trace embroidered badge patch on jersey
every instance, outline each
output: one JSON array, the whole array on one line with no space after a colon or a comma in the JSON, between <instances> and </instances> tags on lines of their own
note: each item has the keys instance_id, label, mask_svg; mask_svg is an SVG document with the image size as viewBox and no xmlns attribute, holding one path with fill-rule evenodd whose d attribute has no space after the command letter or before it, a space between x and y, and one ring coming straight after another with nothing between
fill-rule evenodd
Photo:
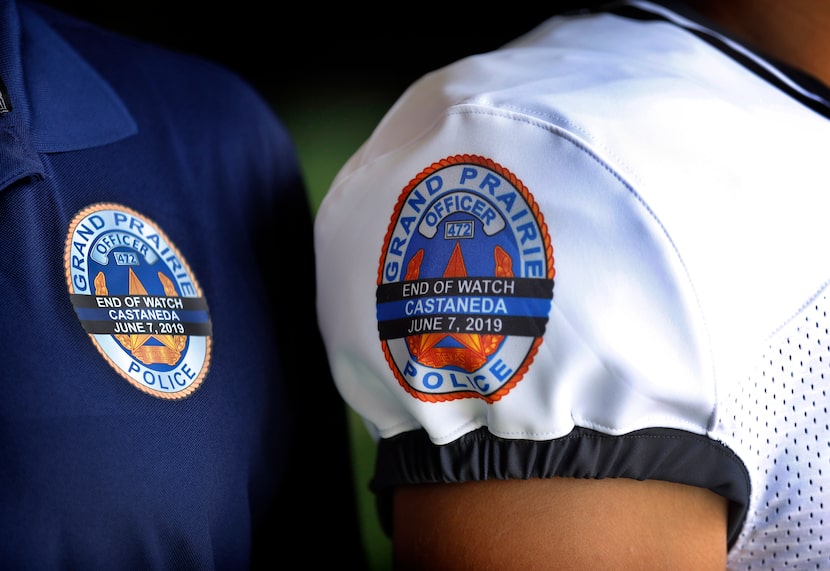
<instances>
[{"instance_id":1,"label":"embroidered badge patch on jersey","mask_svg":"<svg viewBox=\"0 0 830 571\"><path fill-rule=\"evenodd\" d=\"M427 402L476 397L493 403L507 394L525 374L541 344L552 302L554 277L553 251L547 227L531 193L511 172L485 157L460 155L447 158L425 169L402 191L385 238L378 276L377 315L380 339L388 362L401 385L412 395Z\"/></svg>"},{"instance_id":2,"label":"embroidered badge patch on jersey","mask_svg":"<svg viewBox=\"0 0 830 571\"><path fill-rule=\"evenodd\" d=\"M211 323L207 304L185 260L161 230L148 218L126 207L116 204L94 204L80 211L70 223L65 250L65 265L71 302L82 325L102 355L119 374L140 390L160 398L173 399L183 398L197 389L204 379L209 368L211 352Z\"/></svg>"}]
</instances>

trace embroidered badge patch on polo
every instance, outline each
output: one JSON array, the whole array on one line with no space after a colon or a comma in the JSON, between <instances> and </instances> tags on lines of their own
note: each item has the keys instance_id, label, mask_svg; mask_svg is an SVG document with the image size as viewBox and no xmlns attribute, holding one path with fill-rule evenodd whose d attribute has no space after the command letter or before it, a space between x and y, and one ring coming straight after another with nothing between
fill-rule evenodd
<instances>
[{"instance_id":1,"label":"embroidered badge patch on polo","mask_svg":"<svg viewBox=\"0 0 830 571\"><path fill-rule=\"evenodd\" d=\"M377 294L377 316L380 339L389 364L401 385L412 395L426 402L475 397L494 403L508 393L523 377L541 344L552 302L554 278L553 249L546 224L529 190L511 172L487 158L459 154L436 163L423 171L402 191L390 222L380 261Z\"/></svg>"},{"instance_id":2,"label":"embroidered badge patch on polo","mask_svg":"<svg viewBox=\"0 0 830 571\"><path fill-rule=\"evenodd\" d=\"M78 212L70 224L65 249L65 265L71 302L82 325L102 355L119 374L137 388L156 397L174 399L186 397L198 388L208 372L211 353L211 323L207 304L195 278L181 254L154 222L129 208L116 204L102 204L90 206Z\"/></svg>"}]
</instances>

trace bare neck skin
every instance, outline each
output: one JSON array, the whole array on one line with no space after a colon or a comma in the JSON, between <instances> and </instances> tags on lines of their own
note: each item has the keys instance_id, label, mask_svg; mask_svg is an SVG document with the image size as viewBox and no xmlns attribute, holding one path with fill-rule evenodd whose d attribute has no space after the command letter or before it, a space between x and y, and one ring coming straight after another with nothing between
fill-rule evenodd
<instances>
[{"instance_id":1,"label":"bare neck skin","mask_svg":"<svg viewBox=\"0 0 830 571\"><path fill-rule=\"evenodd\" d=\"M689 0L691 4L708 17L754 48L778 60L809 73L830 87L830 2L822 0Z\"/></svg>"}]
</instances>

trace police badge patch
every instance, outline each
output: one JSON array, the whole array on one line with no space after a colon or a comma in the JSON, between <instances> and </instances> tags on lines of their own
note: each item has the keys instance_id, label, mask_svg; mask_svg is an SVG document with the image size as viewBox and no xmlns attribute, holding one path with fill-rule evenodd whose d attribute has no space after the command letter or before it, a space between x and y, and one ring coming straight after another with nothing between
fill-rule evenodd
<instances>
[{"instance_id":1,"label":"police badge patch","mask_svg":"<svg viewBox=\"0 0 830 571\"><path fill-rule=\"evenodd\" d=\"M81 210L70 223L65 249L65 266L71 302L82 325L102 355L119 374L140 390L160 398L175 399L186 397L199 387L209 370L211 351L211 323L207 304L196 280L182 256L166 236L151 220L128 208L117 204L95 204Z\"/></svg>"},{"instance_id":2,"label":"police badge patch","mask_svg":"<svg viewBox=\"0 0 830 571\"><path fill-rule=\"evenodd\" d=\"M435 163L423 171L401 192L385 238L379 268L376 308L380 340L388 362L402 387L415 397L429 403L470 397L495 402L508 393L523 377L541 344L553 298L554 271L553 250L546 225L531 193L511 172L488 159L471 155L456 155Z\"/></svg>"}]
</instances>

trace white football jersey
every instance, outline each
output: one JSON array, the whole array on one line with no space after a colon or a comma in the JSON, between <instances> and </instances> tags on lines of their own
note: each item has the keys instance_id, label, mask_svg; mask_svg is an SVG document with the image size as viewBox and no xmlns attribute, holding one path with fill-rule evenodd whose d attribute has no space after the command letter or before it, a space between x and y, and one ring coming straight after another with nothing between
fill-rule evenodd
<instances>
[{"instance_id":1,"label":"white football jersey","mask_svg":"<svg viewBox=\"0 0 830 571\"><path fill-rule=\"evenodd\" d=\"M337 176L319 210L315 229L320 323L339 390L378 439L378 463L372 486L383 507L393 486L406 483L563 476L659 479L708 488L730 499L729 569L830 569L830 352L828 284L830 277L830 91L815 80L766 60L687 11L652 2L631 1L553 18L499 50L469 57L424 76L407 90Z\"/></svg>"}]
</instances>

